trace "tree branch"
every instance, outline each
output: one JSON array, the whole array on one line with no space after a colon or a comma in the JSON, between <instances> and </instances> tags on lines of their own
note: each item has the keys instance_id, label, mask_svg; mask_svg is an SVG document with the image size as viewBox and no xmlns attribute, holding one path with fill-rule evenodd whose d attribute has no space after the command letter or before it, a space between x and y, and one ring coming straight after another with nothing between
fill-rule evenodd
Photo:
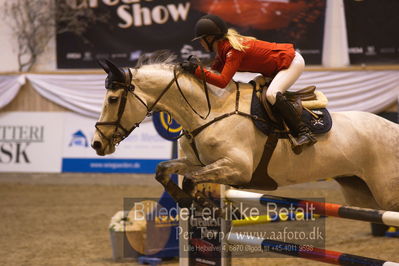
<instances>
[{"instance_id":1,"label":"tree branch","mask_svg":"<svg viewBox=\"0 0 399 266\"><path fill-rule=\"evenodd\" d=\"M57 34L67 32L71 32L79 36L85 41L84 34L90 26L98 21L104 22L108 19L108 15L96 15L93 10L88 7L87 0L15 0L11 1L7 1L2 12L2 16L10 27L18 43L17 52L19 71L29 71L36 62L38 57L44 52L50 40Z\"/></svg>"}]
</instances>

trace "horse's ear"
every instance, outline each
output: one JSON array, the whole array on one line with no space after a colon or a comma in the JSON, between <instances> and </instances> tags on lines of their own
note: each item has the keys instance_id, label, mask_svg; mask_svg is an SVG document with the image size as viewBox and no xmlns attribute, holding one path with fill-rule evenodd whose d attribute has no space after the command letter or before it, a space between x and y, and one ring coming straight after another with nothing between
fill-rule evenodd
<instances>
[{"instance_id":1,"label":"horse's ear","mask_svg":"<svg viewBox=\"0 0 399 266\"><path fill-rule=\"evenodd\" d=\"M104 69L106 73L112 72L113 74L117 75L117 76L121 74L123 75L123 72L113 63L110 60L106 59L100 59L98 60L97 60L99 65Z\"/></svg>"},{"instance_id":2,"label":"horse's ear","mask_svg":"<svg viewBox=\"0 0 399 266\"><path fill-rule=\"evenodd\" d=\"M112 76L114 80L122 81L122 83L125 79L125 77L124 72L113 63L109 60L105 59L99 61L99 63L107 73L108 74L112 74ZM100 61L102 62L101 64Z\"/></svg>"},{"instance_id":3,"label":"horse's ear","mask_svg":"<svg viewBox=\"0 0 399 266\"><path fill-rule=\"evenodd\" d=\"M106 73L109 73L110 70L108 66L106 61L107 61L109 60L102 59L98 59L97 62L104 70Z\"/></svg>"}]
</instances>

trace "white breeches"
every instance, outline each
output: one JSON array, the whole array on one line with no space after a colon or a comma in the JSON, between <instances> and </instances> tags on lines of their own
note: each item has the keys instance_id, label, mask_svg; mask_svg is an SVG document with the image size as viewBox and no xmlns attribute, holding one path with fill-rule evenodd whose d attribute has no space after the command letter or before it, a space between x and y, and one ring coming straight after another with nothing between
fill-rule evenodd
<instances>
[{"instance_id":1,"label":"white breeches","mask_svg":"<svg viewBox=\"0 0 399 266\"><path fill-rule=\"evenodd\" d=\"M302 56L297 52L295 52L295 56L289 68L279 71L272 81L267 91L266 96L267 100L273 105L275 104L276 100L276 96L277 92L283 93L289 89L301 75L305 67L305 62Z\"/></svg>"}]
</instances>

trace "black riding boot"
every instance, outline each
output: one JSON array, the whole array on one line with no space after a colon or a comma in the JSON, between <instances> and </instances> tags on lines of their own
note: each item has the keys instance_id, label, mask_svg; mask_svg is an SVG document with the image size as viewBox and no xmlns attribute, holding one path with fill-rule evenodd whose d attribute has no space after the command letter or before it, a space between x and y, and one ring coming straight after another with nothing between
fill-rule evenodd
<instances>
[{"instance_id":1,"label":"black riding boot","mask_svg":"<svg viewBox=\"0 0 399 266\"><path fill-rule=\"evenodd\" d=\"M296 139L298 147L306 144L311 145L317 142L317 141L313 136L310 130L306 124L301 120L294 107L292 103L287 100L285 96L278 92L276 96L276 102L273 106L282 116L289 129L296 133L298 135Z\"/></svg>"}]
</instances>

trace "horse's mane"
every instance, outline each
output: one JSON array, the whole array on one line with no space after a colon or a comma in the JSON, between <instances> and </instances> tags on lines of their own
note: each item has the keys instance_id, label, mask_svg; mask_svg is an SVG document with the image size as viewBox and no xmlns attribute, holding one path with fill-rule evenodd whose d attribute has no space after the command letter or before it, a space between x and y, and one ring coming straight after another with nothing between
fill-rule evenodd
<instances>
[{"instance_id":1,"label":"horse's mane","mask_svg":"<svg viewBox=\"0 0 399 266\"><path fill-rule=\"evenodd\" d=\"M143 54L139 57L136 65L135 68L138 69L143 66L150 66L152 65L163 66L169 69L172 69L173 67L177 62L177 55L172 52L173 51L167 50L157 50L156 52ZM184 76L187 78L191 79L191 82L196 84L200 87L202 87L202 81L190 74L183 72ZM217 92L220 91L222 92L226 90L221 90L221 89L213 85L209 84L208 83L208 87L212 90Z\"/></svg>"},{"instance_id":2,"label":"horse's mane","mask_svg":"<svg viewBox=\"0 0 399 266\"><path fill-rule=\"evenodd\" d=\"M139 57L136 65L135 68L139 68L142 66L146 65L159 64L163 64L168 65L177 63L176 62L177 56L172 51L168 50L158 50L152 53L148 53L144 54Z\"/></svg>"}]
</instances>

